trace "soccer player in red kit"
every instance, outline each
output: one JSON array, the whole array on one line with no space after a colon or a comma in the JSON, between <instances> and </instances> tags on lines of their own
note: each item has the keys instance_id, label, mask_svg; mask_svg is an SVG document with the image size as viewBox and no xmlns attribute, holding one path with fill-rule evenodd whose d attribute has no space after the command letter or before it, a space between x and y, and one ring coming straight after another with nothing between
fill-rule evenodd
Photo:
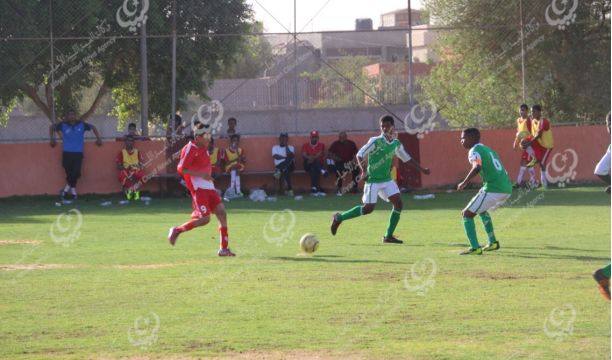
<instances>
[{"instance_id":1,"label":"soccer player in red kit","mask_svg":"<svg viewBox=\"0 0 612 360\"><path fill-rule=\"evenodd\" d=\"M210 139L210 126L197 122L194 126L194 140L185 145L181 151L181 155L177 170L179 174L183 176L187 187L191 193L193 210L191 220L180 226L171 228L168 237L170 244L174 246L180 234L209 223L211 214L214 213L219 222L220 244L219 256L235 256L228 247L228 233L226 212L221 199L214 186L212 175L212 167L208 150Z\"/></svg>"}]
</instances>

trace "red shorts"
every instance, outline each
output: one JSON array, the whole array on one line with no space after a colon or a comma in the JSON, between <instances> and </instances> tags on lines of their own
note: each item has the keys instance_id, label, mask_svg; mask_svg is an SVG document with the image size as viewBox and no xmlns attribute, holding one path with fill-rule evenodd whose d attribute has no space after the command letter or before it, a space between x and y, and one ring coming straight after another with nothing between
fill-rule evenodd
<instances>
[{"instance_id":1,"label":"red shorts","mask_svg":"<svg viewBox=\"0 0 612 360\"><path fill-rule=\"evenodd\" d=\"M526 150L523 150L521 156L521 160L525 162L529 162L531 159L530 155L529 154Z\"/></svg>"},{"instance_id":2,"label":"red shorts","mask_svg":"<svg viewBox=\"0 0 612 360\"><path fill-rule=\"evenodd\" d=\"M205 217L211 214L222 201L219 195L216 190L197 189L191 193L192 197L192 204L193 210L191 218L193 219L197 219Z\"/></svg>"},{"instance_id":3,"label":"red shorts","mask_svg":"<svg viewBox=\"0 0 612 360\"><path fill-rule=\"evenodd\" d=\"M121 170L118 175L118 178L123 188L132 188L137 184L141 182L145 175L142 170Z\"/></svg>"},{"instance_id":4,"label":"red shorts","mask_svg":"<svg viewBox=\"0 0 612 360\"><path fill-rule=\"evenodd\" d=\"M551 152L552 152L552 147L551 149L543 147L538 141L534 141L531 145L537 160L542 166L544 168Z\"/></svg>"}]
</instances>

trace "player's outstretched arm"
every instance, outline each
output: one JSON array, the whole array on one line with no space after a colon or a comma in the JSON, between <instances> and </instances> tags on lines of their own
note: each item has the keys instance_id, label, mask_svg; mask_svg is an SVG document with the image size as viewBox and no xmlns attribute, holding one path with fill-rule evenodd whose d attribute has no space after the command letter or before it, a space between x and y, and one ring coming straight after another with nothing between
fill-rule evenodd
<instances>
[{"instance_id":1,"label":"player's outstretched arm","mask_svg":"<svg viewBox=\"0 0 612 360\"><path fill-rule=\"evenodd\" d=\"M406 162L406 163L415 168L421 172L427 175L429 175L431 172L429 168L423 167L413 158L410 159L410 160Z\"/></svg>"},{"instance_id":2,"label":"player's outstretched arm","mask_svg":"<svg viewBox=\"0 0 612 360\"><path fill-rule=\"evenodd\" d=\"M96 137L96 144L99 146L103 145L102 144L102 140L100 135L96 127L95 126L90 124L91 129Z\"/></svg>"},{"instance_id":3,"label":"player's outstretched arm","mask_svg":"<svg viewBox=\"0 0 612 360\"><path fill-rule=\"evenodd\" d=\"M457 190L460 191L464 190L464 189L474 177L478 175L481 170L481 165L477 164L473 164L472 168L463 181L457 185Z\"/></svg>"}]
</instances>

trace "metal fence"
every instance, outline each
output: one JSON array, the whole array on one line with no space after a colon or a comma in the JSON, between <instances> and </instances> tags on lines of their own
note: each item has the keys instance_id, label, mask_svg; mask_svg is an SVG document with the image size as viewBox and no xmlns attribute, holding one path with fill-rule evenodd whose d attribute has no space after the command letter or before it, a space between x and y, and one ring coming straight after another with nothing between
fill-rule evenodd
<instances>
[{"instance_id":1,"label":"metal fence","mask_svg":"<svg viewBox=\"0 0 612 360\"><path fill-rule=\"evenodd\" d=\"M554 101L563 102L572 90L578 98L586 89L546 89L555 83L557 74L542 69L560 69L558 61L573 61L572 68L587 81L607 77L607 90L598 90L603 104L610 104L609 77L610 58L568 58L547 46L558 41L575 42L609 47L610 1L556 0L512 1L504 2L479 0L478 17L464 25L450 21L434 6L443 2L431 0L423 2L427 10L407 12L410 0L401 11L370 15L382 23L376 29L366 21L358 21L356 27L337 30L310 32L304 30L336 1L349 8L353 3L346 0L330 0L321 4L310 20L298 27L298 10L307 7L309 0L293 0L293 14L275 14L274 1L221 0L208 2L189 0L115 0L109 1L77 0L7 1L0 2L0 97L3 114L0 141L33 141L48 137L48 125L73 109L97 123L107 138L120 136L129 122L136 122L141 132L155 136L165 136L167 128L179 125L169 120L178 110L185 124L202 113L223 123L231 115L240 115L240 132L259 134L279 127L271 123L293 116L293 128L298 129L297 121L312 123L319 117L328 117L332 109L341 109L343 118L328 126L319 124L323 131L341 128L362 130L367 122L352 121L354 117L374 117L372 109L395 114L408 131L437 119L438 127L449 126L443 119L449 117L454 125L462 114L478 113L479 104L488 101L487 81L506 76L508 85L502 90L517 103L545 99L555 106ZM441 69L464 54L452 50L453 41L474 37L476 29L483 36L478 48L484 55L472 70L457 71L463 82L449 84L449 95L436 90L446 85ZM266 25L252 22L254 11L282 24L293 23L281 33L265 32ZM586 32L571 32L571 28L599 22L609 34L602 39ZM596 115L563 114L563 106L556 106L559 120L592 122ZM515 108L495 109L512 126ZM466 116L477 125L491 126L476 117ZM592 63L596 61L608 65L607 73ZM475 85L483 89L461 95ZM406 109L396 115L397 107Z\"/></svg>"}]
</instances>

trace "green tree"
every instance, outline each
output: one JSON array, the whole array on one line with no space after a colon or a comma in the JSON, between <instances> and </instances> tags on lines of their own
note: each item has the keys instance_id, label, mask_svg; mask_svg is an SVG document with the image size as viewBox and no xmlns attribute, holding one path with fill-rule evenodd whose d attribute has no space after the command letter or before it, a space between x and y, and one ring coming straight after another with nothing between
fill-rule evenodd
<instances>
[{"instance_id":1,"label":"green tree","mask_svg":"<svg viewBox=\"0 0 612 360\"><path fill-rule=\"evenodd\" d=\"M228 65L223 74L223 78L234 79L251 79L263 76L266 69L273 63L274 55L270 44L262 35L246 35L240 45L240 50L236 52L231 60L233 62ZM260 34L264 32L263 22L254 22L250 27L249 33Z\"/></svg>"},{"instance_id":2,"label":"green tree","mask_svg":"<svg viewBox=\"0 0 612 360\"><path fill-rule=\"evenodd\" d=\"M456 28L440 32L436 48L442 59L429 76L420 81L422 92L419 98L432 100L446 119L453 125L499 126L512 124L518 106L522 101L520 26L519 0L501 1L479 0L426 0L425 4L436 25ZM599 121L610 109L610 2L582 0L552 1L523 1L524 40L526 55L526 101L530 104L539 103L544 106L546 115L557 122ZM549 21L567 16L568 21L560 26L554 22L547 21L547 13ZM555 14L555 9L564 13Z\"/></svg>"},{"instance_id":3,"label":"green tree","mask_svg":"<svg viewBox=\"0 0 612 360\"><path fill-rule=\"evenodd\" d=\"M373 63L376 61L364 56L345 56L329 64L333 67L322 65L320 69L315 72L309 73L303 73L302 76L311 80L319 82L319 95L314 106L322 108L337 107L364 106L368 101L367 96L355 86L353 84L357 85L366 91L372 96L376 96L376 81L369 78L362 68Z\"/></svg>"},{"instance_id":4,"label":"green tree","mask_svg":"<svg viewBox=\"0 0 612 360\"><path fill-rule=\"evenodd\" d=\"M49 37L49 2L37 0L6 0L0 2L0 103L4 107L4 119L17 102L29 97L51 121L51 87L55 92L56 113L62 115L69 109L80 109L84 89L96 88L97 93L85 114L91 114L110 90L115 103L114 112L123 121L140 113L139 72L140 65L138 27L131 29L122 27L117 17L124 0L105 2L93 0L53 0L53 30L55 38L55 84L51 80ZM184 98L189 94L196 94L205 98L208 87L234 59L241 46L242 37L219 37L210 35L226 33L238 34L245 33L251 28L252 11L245 0L221 0L204 2L197 0L179 0L177 4L177 98ZM171 33L172 19L172 0L139 1L141 13L144 2L149 4L146 21L147 33L152 36L147 42L149 75L148 82L151 121L160 123L169 118L171 97L171 38L157 36Z\"/></svg>"}]
</instances>

